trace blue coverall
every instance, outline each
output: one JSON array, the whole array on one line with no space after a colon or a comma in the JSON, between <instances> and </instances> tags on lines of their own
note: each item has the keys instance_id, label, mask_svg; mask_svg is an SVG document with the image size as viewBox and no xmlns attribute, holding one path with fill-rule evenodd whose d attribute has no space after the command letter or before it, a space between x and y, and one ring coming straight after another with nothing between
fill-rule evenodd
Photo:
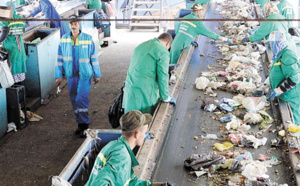
<instances>
[{"instance_id":1,"label":"blue coverall","mask_svg":"<svg viewBox=\"0 0 300 186\"><path fill-rule=\"evenodd\" d=\"M61 17L58 13L55 8L49 0L40 0L40 4L39 5L30 15L32 17L33 17L42 11L47 19L61 19ZM50 27L53 28L59 28L60 26L60 33L61 37L69 31L68 26L65 22L61 21L50 21Z\"/></svg>"},{"instance_id":2,"label":"blue coverall","mask_svg":"<svg viewBox=\"0 0 300 186\"><path fill-rule=\"evenodd\" d=\"M81 32L78 36L75 42L71 36L72 33L65 34L62 38L59 46L58 53L57 62L55 68L55 78L62 78L63 70L67 79L70 98L75 113L77 124L90 124L89 113L88 115L89 100L89 96L91 85L91 79L94 73L95 78L101 77L100 66L98 60L97 52L93 41L91 36L87 34Z\"/></svg>"}]
</instances>

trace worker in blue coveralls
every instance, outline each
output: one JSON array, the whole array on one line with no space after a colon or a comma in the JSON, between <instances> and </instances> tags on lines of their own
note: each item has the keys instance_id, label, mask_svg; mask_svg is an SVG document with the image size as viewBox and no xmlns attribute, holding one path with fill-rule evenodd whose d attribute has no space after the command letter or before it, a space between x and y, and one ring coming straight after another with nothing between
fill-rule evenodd
<instances>
[{"instance_id":1,"label":"worker in blue coveralls","mask_svg":"<svg viewBox=\"0 0 300 186\"><path fill-rule=\"evenodd\" d=\"M39 2L39 6L32 12L31 13L27 18L36 16L36 15L42 11L45 16L45 18L50 19L61 19L61 17L56 10L52 3L48 0L36 0ZM61 37L68 32L67 25L62 21L50 21L50 27L53 28L59 28L60 26L60 33Z\"/></svg>"},{"instance_id":2,"label":"worker in blue coveralls","mask_svg":"<svg viewBox=\"0 0 300 186\"><path fill-rule=\"evenodd\" d=\"M64 35L61 39L58 51L57 62L55 66L55 75L57 87L61 84L63 72L67 78L70 99L75 113L76 119L78 126L75 133L80 135L82 138L86 136L85 132L89 127L90 121L88 112L89 104L89 96L91 85L91 80L94 74L93 80L95 84L99 82L101 76L100 67L97 54L94 43L91 36L80 31L80 23L79 23L76 15L72 15L68 18L72 19L69 24L71 32Z\"/></svg>"}]
</instances>

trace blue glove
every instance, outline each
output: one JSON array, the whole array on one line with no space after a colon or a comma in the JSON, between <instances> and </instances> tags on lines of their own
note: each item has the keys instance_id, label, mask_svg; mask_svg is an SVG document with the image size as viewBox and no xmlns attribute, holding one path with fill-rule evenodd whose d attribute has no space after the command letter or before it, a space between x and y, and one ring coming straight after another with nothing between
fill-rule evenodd
<instances>
[{"instance_id":1,"label":"blue glove","mask_svg":"<svg viewBox=\"0 0 300 186\"><path fill-rule=\"evenodd\" d=\"M248 32L251 36L252 35L260 28L258 27L257 27L253 29Z\"/></svg>"},{"instance_id":2,"label":"blue glove","mask_svg":"<svg viewBox=\"0 0 300 186\"><path fill-rule=\"evenodd\" d=\"M198 47L198 43L196 41L192 41L191 44L192 45L195 47Z\"/></svg>"},{"instance_id":3,"label":"blue glove","mask_svg":"<svg viewBox=\"0 0 300 186\"><path fill-rule=\"evenodd\" d=\"M253 94L254 97L259 97L264 95L264 91L260 90L256 90Z\"/></svg>"},{"instance_id":4,"label":"blue glove","mask_svg":"<svg viewBox=\"0 0 300 186\"><path fill-rule=\"evenodd\" d=\"M276 92L274 89L272 89L268 92L267 96L267 100L274 100L274 98L279 96L281 94L277 93Z\"/></svg>"},{"instance_id":5,"label":"blue glove","mask_svg":"<svg viewBox=\"0 0 300 186\"><path fill-rule=\"evenodd\" d=\"M174 104L175 107L176 105L176 99L173 97L171 97L170 101L167 103Z\"/></svg>"},{"instance_id":6,"label":"blue glove","mask_svg":"<svg viewBox=\"0 0 300 186\"><path fill-rule=\"evenodd\" d=\"M241 43L244 44L247 42L249 42L249 38L247 37L246 37L242 39Z\"/></svg>"},{"instance_id":7,"label":"blue glove","mask_svg":"<svg viewBox=\"0 0 300 186\"><path fill-rule=\"evenodd\" d=\"M231 44L232 45L233 45L233 41L232 40L228 38L227 41L227 43Z\"/></svg>"}]
</instances>

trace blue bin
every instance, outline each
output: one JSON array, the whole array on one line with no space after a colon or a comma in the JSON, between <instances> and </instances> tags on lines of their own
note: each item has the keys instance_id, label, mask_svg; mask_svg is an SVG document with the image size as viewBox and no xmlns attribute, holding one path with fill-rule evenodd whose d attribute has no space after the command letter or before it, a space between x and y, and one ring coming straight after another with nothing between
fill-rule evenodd
<instances>
[{"instance_id":1,"label":"blue bin","mask_svg":"<svg viewBox=\"0 0 300 186\"><path fill-rule=\"evenodd\" d=\"M8 122L7 119L7 104L6 100L7 102L6 95L6 89L2 88L0 88L0 137L1 137L6 133L7 129Z\"/></svg>"},{"instance_id":2,"label":"blue bin","mask_svg":"<svg viewBox=\"0 0 300 186\"><path fill-rule=\"evenodd\" d=\"M181 18L191 13L191 10L189 9L180 9L176 16L176 20L177 19ZM180 22L181 21L175 21L174 24L174 28L176 32L178 26Z\"/></svg>"}]
</instances>

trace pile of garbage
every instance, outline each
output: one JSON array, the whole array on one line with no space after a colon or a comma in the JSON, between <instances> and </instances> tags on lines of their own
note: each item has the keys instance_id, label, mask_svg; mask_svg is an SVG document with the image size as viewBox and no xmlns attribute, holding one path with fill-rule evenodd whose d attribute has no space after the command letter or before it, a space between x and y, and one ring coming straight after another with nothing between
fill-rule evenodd
<instances>
[{"instance_id":1,"label":"pile of garbage","mask_svg":"<svg viewBox=\"0 0 300 186\"><path fill-rule=\"evenodd\" d=\"M198 177L205 175L216 180L221 185L238 185L247 183L250 185L281 185L269 179L271 178L267 174L268 168L278 165L281 163L275 156L270 156L260 153L257 159L253 159L251 152L247 151L247 147L256 149L269 143L275 148L286 142L286 133L282 128L272 129L270 128L275 125L274 120L269 113L270 105L266 98L264 90L259 97L254 97L253 94L257 89L264 86L260 73L263 69L259 59L266 50L265 46L255 43L248 43L245 45L240 44L242 39L254 30L260 23L255 21L251 22L232 21L230 22L222 22L218 28L222 34L234 41L235 45L214 42L223 57L217 59L213 55L209 57L215 58L218 67L216 68L209 66L208 71L202 72L201 76L195 80L196 89L203 91L207 98L202 98L202 109L213 114L213 119L221 121L221 138L214 134L209 134L201 137L205 139L222 140L220 143L215 143L213 152L209 154L194 154L185 160L184 164L190 171ZM240 0L229 0L218 5L217 9L223 17L232 19L253 18L253 8L250 4ZM218 99L217 89L228 92L236 93L236 96ZM273 139L269 139L263 135L267 132L266 131L274 133L278 136ZM278 169L275 173L279 175ZM223 174L220 176L220 169ZM295 131L300 131L295 128Z\"/></svg>"}]
</instances>

